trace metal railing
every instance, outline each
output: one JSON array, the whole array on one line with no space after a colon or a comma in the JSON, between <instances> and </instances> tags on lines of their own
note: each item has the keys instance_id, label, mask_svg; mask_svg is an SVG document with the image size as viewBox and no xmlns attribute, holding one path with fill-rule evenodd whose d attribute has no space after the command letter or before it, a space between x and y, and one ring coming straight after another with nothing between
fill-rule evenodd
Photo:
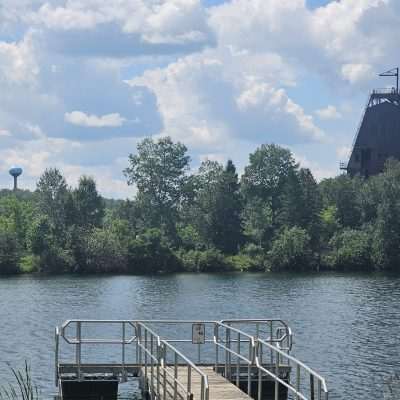
<instances>
[{"instance_id":1,"label":"metal railing","mask_svg":"<svg viewBox=\"0 0 400 400\"><path fill-rule=\"evenodd\" d=\"M275 381L274 395L274 399L278 400L279 396L279 385L282 385L288 389L288 392L293 394L296 400L300 399L305 400L328 400L328 391L325 379L310 368L292 356L259 338L255 345L255 361L259 371L258 399L262 399L262 384L261 386L262 375L265 374L270 377ZM295 379L293 384L280 378L279 373L280 367L286 364L295 370ZM265 368L262 358L264 352L264 348L268 348L275 358L271 360L275 366L275 371ZM303 390L302 385L306 386Z\"/></svg>"},{"instance_id":2,"label":"metal railing","mask_svg":"<svg viewBox=\"0 0 400 400\"><path fill-rule=\"evenodd\" d=\"M239 388L240 382L241 366L244 364L247 368L247 392L250 397L251 395L251 391L252 373L251 369L254 364L255 356L254 350L255 348L255 338L238 329L223 323L216 323L215 325L214 342L216 347L215 366L214 368L217 372L220 364L220 350L222 350L224 355L223 364L224 365L223 372L224 377L232 381L232 372L235 372L235 383ZM223 335L220 334L220 329L223 329Z\"/></svg>"},{"instance_id":3,"label":"metal railing","mask_svg":"<svg viewBox=\"0 0 400 400\"><path fill-rule=\"evenodd\" d=\"M148 392L152 399L161 399L166 400L168 391L171 394L174 400L178 398L185 400L193 400L192 386L193 388L192 379L194 373L200 376L200 400L208 400L209 396L208 376L190 360L167 341L163 340L151 329L143 323L137 322L137 328L138 336L137 341L138 357L139 367L144 369L144 374L145 382L149 383ZM173 360L168 362L168 358ZM182 371L184 371L184 375L182 377Z\"/></svg>"},{"instance_id":4,"label":"metal railing","mask_svg":"<svg viewBox=\"0 0 400 400\"><path fill-rule=\"evenodd\" d=\"M246 329L246 333L251 335L257 338L261 338L271 344L277 344L283 350L290 352L292 345L292 333L291 329L286 322L280 319L233 319L229 320L222 320L221 323L233 327L236 325L240 326L242 331L244 325ZM254 328L251 330L251 325Z\"/></svg>"},{"instance_id":5,"label":"metal railing","mask_svg":"<svg viewBox=\"0 0 400 400\"><path fill-rule=\"evenodd\" d=\"M103 367L118 374L120 380L125 381L127 377L134 376L141 372L146 389L152 400L194 400L208 400L210 391L207 374L201 369L201 365L214 367L215 372L222 374L225 378L247 392L250 397L261 400L265 389L263 383L268 381L269 388L274 387L274 399L278 400L280 391L284 388L297 400L328 400L328 392L325 380L321 376L289 354L292 347L292 333L290 328L284 321L277 319L243 319L216 321L142 320L69 320L55 331L56 386L59 382L61 366L63 371L72 372L78 380L84 379L89 371L96 371ZM82 348L88 345L105 345L120 346L121 354L120 362L113 364L90 364L82 362ZM204 324L207 334L203 344L193 344L192 339L186 336L196 322ZM60 338L73 347L74 351L73 357L74 363L60 363ZM87 334L85 328L98 327L106 323L108 336L102 331L94 337ZM201 361L200 353L203 347L209 349L207 362ZM192 352L186 353L174 345L181 346L191 346ZM198 363L194 363L190 356L198 349ZM115 328L115 336L109 338L111 327ZM179 326L180 337L176 337L177 328L173 325ZM196 394L194 394L194 378L196 378ZM289 380L290 371L295 378Z\"/></svg>"},{"instance_id":6,"label":"metal railing","mask_svg":"<svg viewBox=\"0 0 400 400\"><path fill-rule=\"evenodd\" d=\"M67 343L75 346L75 362L77 378L80 381L82 377L82 344L117 344L121 345L121 362L122 376L123 380L126 380L127 371L126 368L126 346L134 343L137 336L136 328L135 324L130 321L124 320L67 320L62 324L61 328L56 327L55 334L55 339L56 345L55 354L56 374L55 378L56 382L56 386L58 386L59 376L60 372L58 366L59 366L60 350L60 336ZM87 338L83 337L82 330L83 325L95 325L98 324L109 324L116 325L121 327L121 339L111 338ZM75 336L72 337L68 335L67 329L75 325ZM127 337L127 326L130 326L134 331L134 335Z\"/></svg>"}]
</instances>

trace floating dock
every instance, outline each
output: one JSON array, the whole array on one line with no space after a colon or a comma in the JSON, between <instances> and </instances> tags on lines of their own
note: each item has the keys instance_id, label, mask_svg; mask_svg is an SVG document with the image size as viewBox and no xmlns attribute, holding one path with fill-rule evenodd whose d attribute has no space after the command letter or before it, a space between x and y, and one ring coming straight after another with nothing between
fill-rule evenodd
<instances>
[{"instance_id":1,"label":"floating dock","mask_svg":"<svg viewBox=\"0 0 400 400\"><path fill-rule=\"evenodd\" d=\"M284 321L273 319L243 319L215 321L130 320L68 320L55 331L55 383L58 387L60 400L117 400L119 384L137 380L144 400L284 400L288 399L317 400L328 400L328 390L324 378L290 354L292 347L292 331Z\"/></svg>"}]
</instances>

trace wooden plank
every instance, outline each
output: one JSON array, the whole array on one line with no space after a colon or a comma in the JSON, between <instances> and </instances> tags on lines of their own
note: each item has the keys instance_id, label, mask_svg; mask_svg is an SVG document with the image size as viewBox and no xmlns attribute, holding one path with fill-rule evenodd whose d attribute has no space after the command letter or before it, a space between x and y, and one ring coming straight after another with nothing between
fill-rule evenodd
<instances>
[{"instance_id":1,"label":"wooden plank","mask_svg":"<svg viewBox=\"0 0 400 400\"><path fill-rule=\"evenodd\" d=\"M236 386L220 375L215 372L212 367L201 367L201 370L208 376L209 390L209 400L249 400L252 398L242 391ZM178 400L187 400L188 367L177 367L179 385L177 396ZM194 400L200 400L201 396L201 377L196 371L192 370L191 373L191 391ZM167 372L166 387L167 399L172 400L174 396L174 367L168 367ZM163 371L160 369L161 379L159 383L160 394L160 398L163 399ZM151 369L147 367L147 385L151 387ZM153 382L154 386L154 392L157 393L157 389L156 368L154 368ZM142 367L142 377L145 373L145 369Z\"/></svg>"}]
</instances>

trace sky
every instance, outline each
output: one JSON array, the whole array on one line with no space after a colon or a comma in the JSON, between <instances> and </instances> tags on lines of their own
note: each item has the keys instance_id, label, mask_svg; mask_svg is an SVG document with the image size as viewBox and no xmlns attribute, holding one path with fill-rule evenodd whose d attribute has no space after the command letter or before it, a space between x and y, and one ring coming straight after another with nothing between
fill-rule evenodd
<instances>
[{"instance_id":1,"label":"sky","mask_svg":"<svg viewBox=\"0 0 400 400\"><path fill-rule=\"evenodd\" d=\"M72 187L83 174L94 177L101 193L106 197L131 198L136 190L128 186L122 172L128 165L128 154L135 153L137 143L145 137L170 136L188 147L194 171L205 158L224 162L231 158L241 173L248 162L248 154L264 143L275 143L289 148L302 167L310 168L317 180L339 175L339 161L346 161L370 89L394 85L391 78L378 78L377 74L399 65L397 39L400 34L400 1L394 0L96 0L0 0L0 187L12 187L12 180L8 173L10 166L19 165L25 170L20 179L20 188L34 189L39 176L49 167L58 167Z\"/></svg>"}]
</instances>

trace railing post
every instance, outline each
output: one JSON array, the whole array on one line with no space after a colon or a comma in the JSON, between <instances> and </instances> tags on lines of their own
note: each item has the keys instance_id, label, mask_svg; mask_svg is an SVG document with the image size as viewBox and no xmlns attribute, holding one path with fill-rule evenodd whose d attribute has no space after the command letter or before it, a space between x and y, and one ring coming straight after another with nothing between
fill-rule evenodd
<instances>
[{"instance_id":1,"label":"railing post","mask_svg":"<svg viewBox=\"0 0 400 400\"><path fill-rule=\"evenodd\" d=\"M249 361L252 361L248 363L248 369L247 373L248 377L247 389L247 393L251 398L251 370L253 363L254 365L255 357L255 350L256 352L255 346L256 346L258 342L256 338L254 342L254 346L251 340L249 340Z\"/></svg>"},{"instance_id":2,"label":"railing post","mask_svg":"<svg viewBox=\"0 0 400 400\"><path fill-rule=\"evenodd\" d=\"M166 347L164 343L162 344L163 348L163 399L166 400L166 382L167 374L166 370L167 366L167 358Z\"/></svg>"},{"instance_id":3,"label":"railing post","mask_svg":"<svg viewBox=\"0 0 400 400\"><path fill-rule=\"evenodd\" d=\"M262 398L262 373L261 368L258 368L258 400L261 400ZM257 344L256 355L260 361L261 362L260 358L260 354L262 350L262 343L260 343L257 339Z\"/></svg>"},{"instance_id":4,"label":"railing post","mask_svg":"<svg viewBox=\"0 0 400 400\"><path fill-rule=\"evenodd\" d=\"M230 380L231 378L230 350L231 348L230 334L230 330L229 328L225 328L226 331L225 336L225 345L227 349L226 348L225 355L225 378Z\"/></svg>"},{"instance_id":5,"label":"railing post","mask_svg":"<svg viewBox=\"0 0 400 400\"><path fill-rule=\"evenodd\" d=\"M142 340L141 331L141 327L138 323L137 326L137 343L136 347L137 351L137 359L139 367L140 369L142 366Z\"/></svg>"},{"instance_id":6,"label":"railing post","mask_svg":"<svg viewBox=\"0 0 400 400\"><path fill-rule=\"evenodd\" d=\"M241 357L237 356L236 374L236 386L240 387L239 386L240 382L240 358ZM238 332L237 341L237 354L240 355L240 341L241 339L240 332Z\"/></svg>"},{"instance_id":7,"label":"railing post","mask_svg":"<svg viewBox=\"0 0 400 400\"><path fill-rule=\"evenodd\" d=\"M270 343L272 346L273 332L273 323L274 322L270 321ZM273 355L273 351L274 350L270 349L271 363L272 365L274 362Z\"/></svg>"},{"instance_id":8,"label":"railing post","mask_svg":"<svg viewBox=\"0 0 400 400\"><path fill-rule=\"evenodd\" d=\"M161 354L161 344L157 339L157 364L156 368L157 380L157 400L161 399L160 398L160 372Z\"/></svg>"},{"instance_id":9,"label":"railing post","mask_svg":"<svg viewBox=\"0 0 400 400\"><path fill-rule=\"evenodd\" d=\"M300 391L300 366L298 363L296 366L296 389L297 393L299 393ZM296 399L298 400L300 398L298 394L297 395L296 393Z\"/></svg>"},{"instance_id":10,"label":"railing post","mask_svg":"<svg viewBox=\"0 0 400 400\"><path fill-rule=\"evenodd\" d=\"M314 377L311 373L310 376L310 398L311 400L315 400L314 385Z\"/></svg>"},{"instance_id":11,"label":"railing post","mask_svg":"<svg viewBox=\"0 0 400 400\"><path fill-rule=\"evenodd\" d=\"M151 375L151 392L154 399L154 339L153 334L150 334L150 357Z\"/></svg>"},{"instance_id":12,"label":"railing post","mask_svg":"<svg viewBox=\"0 0 400 400\"><path fill-rule=\"evenodd\" d=\"M178 356L176 352L174 354L174 400L177 400L177 393L178 383L177 385L178 377Z\"/></svg>"},{"instance_id":13,"label":"railing post","mask_svg":"<svg viewBox=\"0 0 400 400\"><path fill-rule=\"evenodd\" d=\"M122 366L123 372L122 370L123 379L124 383L126 380L126 376L125 359L125 334L126 336L125 327L125 322L122 322Z\"/></svg>"},{"instance_id":14,"label":"railing post","mask_svg":"<svg viewBox=\"0 0 400 400\"><path fill-rule=\"evenodd\" d=\"M77 322L76 331L76 337L77 341L76 348L76 356L77 372L77 377L79 382L81 379L81 322L79 321Z\"/></svg>"},{"instance_id":15,"label":"railing post","mask_svg":"<svg viewBox=\"0 0 400 400\"><path fill-rule=\"evenodd\" d=\"M58 381L59 375L58 377L59 359L59 332L57 327L55 330L55 386L58 387Z\"/></svg>"},{"instance_id":16,"label":"railing post","mask_svg":"<svg viewBox=\"0 0 400 400\"><path fill-rule=\"evenodd\" d=\"M188 370L187 375L188 373L187 388L187 394L188 400L192 399L191 398L191 367L192 366L188 365Z\"/></svg>"},{"instance_id":17,"label":"railing post","mask_svg":"<svg viewBox=\"0 0 400 400\"><path fill-rule=\"evenodd\" d=\"M148 383L147 376L148 375L147 370L147 329L144 329L144 364L145 374L146 384Z\"/></svg>"},{"instance_id":18,"label":"railing post","mask_svg":"<svg viewBox=\"0 0 400 400\"><path fill-rule=\"evenodd\" d=\"M219 327L215 322L214 329L214 334L216 343L215 344L215 352L216 350L215 359L215 372L219 373L218 372L219 356Z\"/></svg>"},{"instance_id":19,"label":"railing post","mask_svg":"<svg viewBox=\"0 0 400 400\"><path fill-rule=\"evenodd\" d=\"M279 373L279 353L277 353L275 357L276 361L275 366L275 374L278 378L280 376ZM276 379L275 384L275 400L278 400L279 398L279 383Z\"/></svg>"},{"instance_id":20,"label":"railing post","mask_svg":"<svg viewBox=\"0 0 400 400\"><path fill-rule=\"evenodd\" d=\"M318 379L317 389L318 399L319 400L321 400L321 381Z\"/></svg>"}]
</instances>

